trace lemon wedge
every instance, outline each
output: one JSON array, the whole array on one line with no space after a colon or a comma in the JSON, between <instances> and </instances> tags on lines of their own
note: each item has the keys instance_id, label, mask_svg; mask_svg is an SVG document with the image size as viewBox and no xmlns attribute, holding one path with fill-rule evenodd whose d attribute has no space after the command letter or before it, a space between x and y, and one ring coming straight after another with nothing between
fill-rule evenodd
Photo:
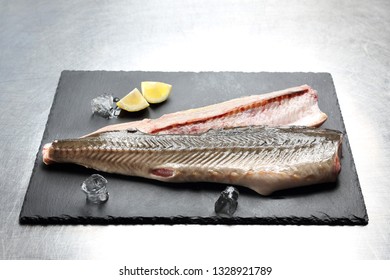
<instances>
[{"instance_id":1,"label":"lemon wedge","mask_svg":"<svg viewBox=\"0 0 390 280\"><path fill-rule=\"evenodd\" d=\"M150 105L149 104L145 99L141 93L136 87L134 90L133 90L124 97L121 99L116 103L118 107L122 109L130 112L134 112L142 110L148 107Z\"/></svg>"},{"instance_id":2,"label":"lemon wedge","mask_svg":"<svg viewBox=\"0 0 390 280\"><path fill-rule=\"evenodd\" d=\"M150 103L160 103L164 101L168 98L171 91L172 85L161 82L145 81L141 83L141 87L142 93L145 99Z\"/></svg>"}]
</instances>

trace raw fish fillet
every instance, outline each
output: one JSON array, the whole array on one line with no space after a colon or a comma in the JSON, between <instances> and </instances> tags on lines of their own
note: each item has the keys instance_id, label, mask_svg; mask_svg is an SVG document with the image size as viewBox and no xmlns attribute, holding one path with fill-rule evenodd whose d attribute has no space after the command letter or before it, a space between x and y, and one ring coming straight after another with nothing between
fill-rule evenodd
<instances>
[{"instance_id":1,"label":"raw fish fillet","mask_svg":"<svg viewBox=\"0 0 390 280\"><path fill-rule=\"evenodd\" d=\"M77 164L105 172L136 176L169 182L213 182L245 186L262 195L268 195L275 191L295 187L336 181L340 168L339 154L341 149L342 133L334 130L304 127L277 127L256 126L228 129L210 130L204 133L194 134L149 134L137 131L123 131L104 132L96 135L82 138L66 140L57 140L50 144L45 145L43 151L43 161L47 164L55 162Z\"/></svg>"},{"instance_id":2,"label":"raw fish fillet","mask_svg":"<svg viewBox=\"0 0 390 280\"><path fill-rule=\"evenodd\" d=\"M327 115L320 110L318 106L318 96L316 91L307 85L300 86L265 94L248 96L234 99L220 103L199 108L176 112L164 115L156 119L148 119L107 126L89 134L90 135L107 131L134 129L147 133L175 134L178 133L199 133L207 131L210 129L228 128L257 125L282 126L304 126L317 127L327 120Z\"/></svg>"}]
</instances>

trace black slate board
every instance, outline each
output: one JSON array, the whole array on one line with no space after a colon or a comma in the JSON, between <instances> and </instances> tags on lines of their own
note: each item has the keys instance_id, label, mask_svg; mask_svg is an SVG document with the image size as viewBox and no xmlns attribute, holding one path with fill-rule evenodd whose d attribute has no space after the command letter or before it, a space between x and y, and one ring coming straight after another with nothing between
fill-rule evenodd
<instances>
[{"instance_id":1,"label":"black slate board","mask_svg":"<svg viewBox=\"0 0 390 280\"><path fill-rule=\"evenodd\" d=\"M153 72L63 71L59 83L46 128L33 170L20 217L21 224L189 224L265 224L364 225L369 222L357 175L331 75L327 73L294 73L190 72ZM57 165L45 166L42 162L41 150L43 144L56 139L78 137L106 125L146 118L156 118L163 114L207 105L246 95L259 94L287 88L307 83L319 91L319 107L330 117L322 127L337 129L345 133L343 145L342 169L337 183L326 184L281 191L269 197L262 197L250 190L240 188L239 206L233 218L224 218L216 217L214 211L214 203L225 186L207 183L171 184L145 179L100 173L108 179L110 197L107 203L102 205L92 205L87 203L84 195L80 189L81 182L96 171L73 165ZM110 93L121 98L144 80L155 80L167 82L173 85L171 96L165 103L151 107L143 112L135 114L123 114L121 118L108 120L91 114L90 105L91 99L103 93Z\"/></svg>"}]
</instances>

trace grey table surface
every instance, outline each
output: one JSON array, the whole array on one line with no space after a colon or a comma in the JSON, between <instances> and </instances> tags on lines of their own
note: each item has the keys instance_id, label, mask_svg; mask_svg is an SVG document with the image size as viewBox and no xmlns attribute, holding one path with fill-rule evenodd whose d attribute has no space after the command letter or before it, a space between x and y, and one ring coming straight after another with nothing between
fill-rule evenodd
<instances>
[{"instance_id":1,"label":"grey table surface","mask_svg":"<svg viewBox=\"0 0 390 280\"><path fill-rule=\"evenodd\" d=\"M0 5L0 259L121 259L158 262L167 258L167 252L175 258L214 260L230 264L232 253L247 261L250 255L270 259L390 259L390 186L388 174L390 163L388 112L390 103L390 0L361 1L298 1L213 1L11 1L1 0ZM61 71L65 69L74 70L218 71L330 72L333 77L356 165L370 220L368 226L340 227L318 226L198 226L194 225L160 226L20 226L18 218Z\"/></svg>"}]
</instances>

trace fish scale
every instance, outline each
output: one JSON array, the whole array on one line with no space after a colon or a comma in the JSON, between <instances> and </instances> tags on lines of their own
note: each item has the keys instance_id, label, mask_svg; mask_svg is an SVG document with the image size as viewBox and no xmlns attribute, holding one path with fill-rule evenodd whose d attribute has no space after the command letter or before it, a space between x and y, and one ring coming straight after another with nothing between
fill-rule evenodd
<instances>
[{"instance_id":1,"label":"fish scale","mask_svg":"<svg viewBox=\"0 0 390 280\"><path fill-rule=\"evenodd\" d=\"M239 185L250 188L263 196L282 189L335 181L340 170L340 162L339 157L342 138L342 133L334 130L303 127L276 127L255 126L249 127L210 130L199 134L149 134L137 131L121 131L105 132L95 135L77 139L57 140L45 147L43 153L44 163L61 162L74 163L101 171L148 178L169 182L212 182Z\"/></svg>"}]
</instances>

